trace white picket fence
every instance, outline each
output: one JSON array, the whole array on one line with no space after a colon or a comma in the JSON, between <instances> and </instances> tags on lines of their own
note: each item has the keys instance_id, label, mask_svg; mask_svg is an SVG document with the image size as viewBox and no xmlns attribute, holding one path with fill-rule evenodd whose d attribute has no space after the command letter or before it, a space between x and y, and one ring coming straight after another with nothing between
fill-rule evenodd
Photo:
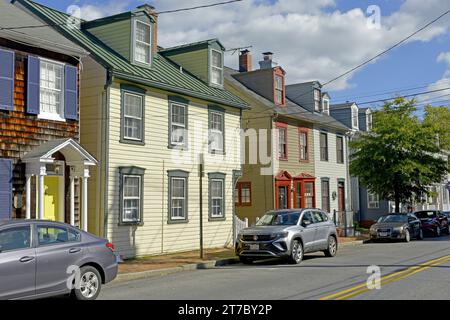
<instances>
[{"instance_id":1,"label":"white picket fence","mask_svg":"<svg viewBox=\"0 0 450 320\"><path fill-rule=\"evenodd\" d=\"M237 240L237 236L241 230L248 227L248 218L244 218L244 220L240 220L237 216L234 216L235 221L234 226L235 224L235 232L234 234L236 238L235 241Z\"/></svg>"}]
</instances>

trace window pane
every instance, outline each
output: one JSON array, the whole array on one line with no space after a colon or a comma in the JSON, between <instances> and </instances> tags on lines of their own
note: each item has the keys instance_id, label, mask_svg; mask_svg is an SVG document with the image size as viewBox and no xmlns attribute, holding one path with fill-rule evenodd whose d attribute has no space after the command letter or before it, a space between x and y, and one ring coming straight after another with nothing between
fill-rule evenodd
<instances>
[{"instance_id":1,"label":"window pane","mask_svg":"<svg viewBox=\"0 0 450 320\"><path fill-rule=\"evenodd\" d=\"M62 93L63 83L63 66L58 64L50 63L52 62L40 61L40 111L43 113L48 113L57 115L61 117L63 116L62 99L63 91Z\"/></svg>"},{"instance_id":2,"label":"window pane","mask_svg":"<svg viewBox=\"0 0 450 320\"><path fill-rule=\"evenodd\" d=\"M221 85L222 83L223 76L222 75L222 69L219 69L215 67L212 67L211 77L211 81L212 83Z\"/></svg>"},{"instance_id":3,"label":"window pane","mask_svg":"<svg viewBox=\"0 0 450 320\"><path fill-rule=\"evenodd\" d=\"M150 26L139 22L137 22L136 25L136 40L142 42L150 44Z\"/></svg>"},{"instance_id":4,"label":"window pane","mask_svg":"<svg viewBox=\"0 0 450 320\"><path fill-rule=\"evenodd\" d=\"M212 53L212 66L217 68L222 69L222 53L213 50Z\"/></svg>"},{"instance_id":5,"label":"window pane","mask_svg":"<svg viewBox=\"0 0 450 320\"><path fill-rule=\"evenodd\" d=\"M125 116L135 117L140 119L142 116L142 97L126 93L125 93L124 97L125 101L124 102L125 112Z\"/></svg>"},{"instance_id":6,"label":"window pane","mask_svg":"<svg viewBox=\"0 0 450 320\"><path fill-rule=\"evenodd\" d=\"M124 138L138 139L138 140L142 139L142 119L143 99L141 96L125 93L124 96Z\"/></svg>"},{"instance_id":7,"label":"window pane","mask_svg":"<svg viewBox=\"0 0 450 320\"><path fill-rule=\"evenodd\" d=\"M181 125L185 125L185 106L180 105L172 104L172 123L181 124Z\"/></svg>"},{"instance_id":8,"label":"window pane","mask_svg":"<svg viewBox=\"0 0 450 320\"><path fill-rule=\"evenodd\" d=\"M140 178L138 177L133 177L125 176L124 179L124 187L123 185L124 191L124 197L139 197L140 195L139 188L140 190Z\"/></svg>"},{"instance_id":9,"label":"window pane","mask_svg":"<svg viewBox=\"0 0 450 320\"><path fill-rule=\"evenodd\" d=\"M185 179L175 178L173 179L172 180L172 197L183 198L185 197Z\"/></svg>"},{"instance_id":10,"label":"window pane","mask_svg":"<svg viewBox=\"0 0 450 320\"><path fill-rule=\"evenodd\" d=\"M38 239L39 245L46 245L53 244L64 243L69 241L69 238L68 233L66 228L55 227L51 226L39 226L38 229Z\"/></svg>"},{"instance_id":11,"label":"window pane","mask_svg":"<svg viewBox=\"0 0 450 320\"><path fill-rule=\"evenodd\" d=\"M213 180L211 183L211 197L216 198L214 197L218 197L222 198L223 196L223 182L220 180Z\"/></svg>"},{"instance_id":12,"label":"window pane","mask_svg":"<svg viewBox=\"0 0 450 320\"><path fill-rule=\"evenodd\" d=\"M136 43L135 50L135 60L139 62L145 63L149 63L150 57L150 46L146 45L142 43Z\"/></svg>"},{"instance_id":13,"label":"window pane","mask_svg":"<svg viewBox=\"0 0 450 320\"><path fill-rule=\"evenodd\" d=\"M18 228L13 228L1 231L0 234L0 244L2 251L6 251L22 249L29 248L31 244L30 227L16 227Z\"/></svg>"}]
</instances>

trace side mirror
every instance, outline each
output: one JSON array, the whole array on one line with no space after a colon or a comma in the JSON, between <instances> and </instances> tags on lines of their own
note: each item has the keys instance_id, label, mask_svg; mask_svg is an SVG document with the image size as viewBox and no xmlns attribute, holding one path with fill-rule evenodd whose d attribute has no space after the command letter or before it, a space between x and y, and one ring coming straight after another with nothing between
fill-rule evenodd
<instances>
[{"instance_id":1,"label":"side mirror","mask_svg":"<svg viewBox=\"0 0 450 320\"><path fill-rule=\"evenodd\" d=\"M302 226L305 227L309 226L310 224L311 226L311 221L309 220L303 220L302 222Z\"/></svg>"}]
</instances>

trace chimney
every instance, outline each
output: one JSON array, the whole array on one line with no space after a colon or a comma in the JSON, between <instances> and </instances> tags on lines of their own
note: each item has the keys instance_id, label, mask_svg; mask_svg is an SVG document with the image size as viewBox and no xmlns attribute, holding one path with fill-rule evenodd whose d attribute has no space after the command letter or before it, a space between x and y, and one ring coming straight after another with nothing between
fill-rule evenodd
<instances>
[{"instance_id":1,"label":"chimney","mask_svg":"<svg viewBox=\"0 0 450 320\"><path fill-rule=\"evenodd\" d=\"M263 53L263 61L260 61L259 63L260 65L260 69L271 69L277 65L273 60L273 53L271 52L267 52Z\"/></svg>"},{"instance_id":2,"label":"chimney","mask_svg":"<svg viewBox=\"0 0 450 320\"><path fill-rule=\"evenodd\" d=\"M240 50L239 61L239 72L249 72L253 70L252 65L252 55L250 51L246 49L241 51Z\"/></svg>"},{"instance_id":3,"label":"chimney","mask_svg":"<svg viewBox=\"0 0 450 320\"><path fill-rule=\"evenodd\" d=\"M144 4L139 6L138 5L137 9L143 10L149 15L154 18L155 22L153 25L153 42L152 53L153 55L157 53L158 49L158 43L157 39L158 31L158 14L153 6L149 4Z\"/></svg>"}]
</instances>

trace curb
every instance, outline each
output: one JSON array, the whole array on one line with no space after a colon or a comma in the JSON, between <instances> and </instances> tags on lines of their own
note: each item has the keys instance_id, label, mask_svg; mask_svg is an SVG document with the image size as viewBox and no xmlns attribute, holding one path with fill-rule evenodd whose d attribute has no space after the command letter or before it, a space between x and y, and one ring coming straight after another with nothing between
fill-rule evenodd
<instances>
[{"instance_id":1,"label":"curb","mask_svg":"<svg viewBox=\"0 0 450 320\"><path fill-rule=\"evenodd\" d=\"M140 272L130 273L118 274L116 278L113 282L114 283L150 278L163 276L179 272L186 271L191 271L203 269L212 269L216 267L235 264L240 262L237 258L231 258L229 259L217 260L213 260L199 263L195 264L189 264L177 267L144 271Z\"/></svg>"},{"instance_id":2,"label":"curb","mask_svg":"<svg viewBox=\"0 0 450 320\"><path fill-rule=\"evenodd\" d=\"M341 248L344 247L348 247L360 245L365 243L366 240L356 240L358 241L353 241L349 242L339 243L339 247Z\"/></svg>"}]
</instances>

